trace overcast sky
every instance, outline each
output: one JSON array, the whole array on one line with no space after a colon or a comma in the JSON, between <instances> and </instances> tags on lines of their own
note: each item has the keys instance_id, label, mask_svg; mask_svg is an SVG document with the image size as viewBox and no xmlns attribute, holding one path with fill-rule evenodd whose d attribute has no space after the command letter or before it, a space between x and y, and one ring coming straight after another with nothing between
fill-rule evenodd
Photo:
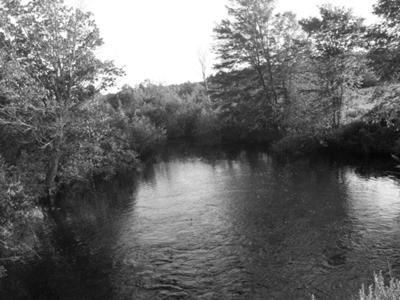
<instances>
[{"instance_id":1,"label":"overcast sky","mask_svg":"<svg viewBox=\"0 0 400 300\"><path fill-rule=\"evenodd\" d=\"M96 21L101 31L105 44L99 52L100 57L114 60L118 66L123 66L127 74L119 82L119 86L126 83L132 86L141 82L146 79L159 83L169 84L201 80L201 70L198 60L199 50L206 51L211 48L213 40L213 27L226 15L225 6L228 0L85 0L67 0L67 3L72 4L80 3L81 7L94 13ZM328 3L353 8L356 14L365 18L369 21L374 20L371 13L373 5L378 0L324 0L276 0L277 11L285 11L289 10L295 12L299 18L318 15L318 5Z\"/></svg>"}]
</instances>

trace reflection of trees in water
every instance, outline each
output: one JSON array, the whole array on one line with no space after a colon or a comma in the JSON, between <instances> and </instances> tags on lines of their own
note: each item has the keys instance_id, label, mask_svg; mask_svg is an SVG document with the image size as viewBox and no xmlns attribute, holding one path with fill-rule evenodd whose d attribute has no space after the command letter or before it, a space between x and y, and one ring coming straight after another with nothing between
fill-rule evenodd
<instances>
[{"instance_id":1,"label":"reflection of trees in water","mask_svg":"<svg viewBox=\"0 0 400 300\"><path fill-rule=\"evenodd\" d=\"M390 176L378 176L375 172L373 176L359 176L357 171L349 170L346 174L345 183L349 190L348 197L348 207L349 215L352 219L361 237L357 245L357 249L362 257L367 257L366 264L370 265L370 278L372 272L378 270L383 270L388 276L390 270L397 278L400 273L399 261L397 252L400 247L400 241L399 237L400 229L399 225L400 217L400 184L399 179Z\"/></svg>"},{"instance_id":2,"label":"reflection of trees in water","mask_svg":"<svg viewBox=\"0 0 400 300\"><path fill-rule=\"evenodd\" d=\"M177 160L199 159L204 162L212 166L214 166L222 160L229 161L236 161L245 155L254 156L258 156L262 151L260 150L265 150L265 147L244 145L243 146L237 145L228 145L216 147L217 146L204 146L187 143L179 143L167 146L159 156L159 160L166 162Z\"/></svg>"},{"instance_id":3,"label":"reflection of trees in water","mask_svg":"<svg viewBox=\"0 0 400 300\"><path fill-rule=\"evenodd\" d=\"M328 161L333 165L340 167L349 167L353 168L357 175L367 179L371 177L379 177L391 175L396 176L396 173L400 174L396 168L396 162L388 156L382 157L376 157L374 158L366 156L360 156L348 155L342 154L344 155L334 155L330 157L324 156L319 157L319 160L323 160Z\"/></svg>"},{"instance_id":4,"label":"reflection of trees in water","mask_svg":"<svg viewBox=\"0 0 400 300\"><path fill-rule=\"evenodd\" d=\"M233 174L224 182L226 190L243 191L232 195L227 195L230 204L226 206L226 217L231 220L232 230L237 237L238 248L242 251L241 256L246 259L245 266L254 276L254 285L257 295L267 297L292 297L299 299L313 293L325 298L332 292L332 285L342 281L344 277L340 277L338 267L346 262L346 255L351 247L352 224L347 222L346 199L346 190L343 186L343 171L332 167L329 162L317 163L299 161L288 164L277 163L270 158L255 155L247 160L252 159L255 167L249 169L246 165L241 164L239 169L232 169ZM354 292L348 288L347 293Z\"/></svg>"},{"instance_id":5,"label":"reflection of trees in water","mask_svg":"<svg viewBox=\"0 0 400 300\"><path fill-rule=\"evenodd\" d=\"M133 208L132 200L135 196L136 187L132 174L126 174L107 182L97 182L94 188L85 186L75 187L59 198L59 209L48 212L48 217L52 225L48 236L51 241L46 252L42 254L42 260L30 266L26 276L20 275L27 282L27 292L32 299L77 299L78 295L80 299L112 299L113 293L113 287L109 275L113 267L112 250L114 237L118 235L119 225L124 216L122 212ZM27 296L21 299L29 299Z\"/></svg>"}]
</instances>

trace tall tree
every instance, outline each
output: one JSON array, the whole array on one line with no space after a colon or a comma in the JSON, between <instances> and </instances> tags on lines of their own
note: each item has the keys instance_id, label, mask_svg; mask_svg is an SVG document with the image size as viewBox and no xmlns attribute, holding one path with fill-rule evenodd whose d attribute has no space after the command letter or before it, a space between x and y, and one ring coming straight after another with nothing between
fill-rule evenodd
<instances>
[{"instance_id":1,"label":"tall tree","mask_svg":"<svg viewBox=\"0 0 400 300\"><path fill-rule=\"evenodd\" d=\"M276 67L274 73L274 75L278 84L280 93L288 106L292 100L290 94L293 90L292 86L299 71L299 66L304 60L305 55L307 55L308 45L305 39L305 34L296 18L296 15L291 12L286 12L275 15L273 25L271 29L272 34L275 38L274 41L276 49L275 63Z\"/></svg>"},{"instance_id":2,"label":"tall tree","mask_svg":"<svg viewBox=\"0 0 400 300\"><path fill-rule=\"evenodd\" d=\"M384 18L387 23L388 26L395 27L399 25L400 21L400 1L396 0L378 0L377 4L375 5L374 6L374 13L379 16L383 18Z\"/></svg>"},{"instance_id":3,"label":"tall tree","mask_svg":"<svg viewBox=\"0 0 400 300\"><path fill-rule=\"evenodd\" d=\"M103 43L96 25L91 14L66 6L62 0L34 0L27 2L19 0L2 0L0 15L1 42L0 47L0 91L5 100L0 104L0 125L16 132L28 143L48 156L45 184L47 192L50 196L55 188L55 180L68 143L74 138L70 133L79 115L79 111L99 91L113 84L116 76L121 74L121 70L115 67L112 62L98 60L95 55L95 50Z\"/></svg>"},{"instance_id":4,"label":"tall tree","mask_svg":"<svg viewBox=\"0 0 400 300\"><path fill-rule=\"evenodd\" d=\"M315 17L299 21L303 28L307 33L312 45L311 52L311 70L314 74L316 89L319 91L321 99L328 100L326 108L331 117L331 126L335 128L340 126L341 114L345 91L357 87L361 80L361 73L366 64L361 60L362 56L356 53L362 49L364 44L363 35L365 28L363 25L363 19L353 15L352 11L344 8L328 5L320 6L320 18Z\"/></svg>"},{"instance_id":5,"label":"tall tree","mask_svg":"<svg viewBox=\"0 0 400 300\"><path fill-rule=\"evenodd\" d=\"M374 13L380 18L380 22L371 26L368 31L367 38L370 50L368 54L372 67L382 80L399 80L400 74L400 35L399 31L400 27L400 1L394 0L379 0L375 6L374 4Z\"/></svg>"},{"instance_id":6,"label":"tall tree","mask_svg":"<svg viewBox=\"0 0 400 300\"><path fill-rule=\"evenodd\" d=\"M230 6L227 7L229 18L222 21L215 29L217 43L216 47L216 51L220 59L220 63L216 65L216 69L230 71L249 67L255 70L264 93L265 100L272 107L277 104L278 99L273 72L273 51L271 43L270 31L270 27L272 23L273 0L230 0Z\"/></svg>"},{"instance_id":7,"label":"tall tree","mask_svg":"<svg viewBox=\"0 0 400 300\"><path fill-rule=\"evenodd\" d=\"M243 90L254 101L253 106L263 107L266 116L270 116L277 125L280 114L281 99L287 96L287 80L288 70L291 66L292 55L296 52L288 49L293 47L300 31L293 14L288 13L275 15L273 11L274 7L274 0L232 0L227 8L229 17L225 19L214 29L216 41L215 50L220 61L215 67L223 74L227 72L239 75L238 80L243 72L247 74L254 73L250 78L255 78L257 82L246 80L247 84L240 84L248 90L253 90L250 94Z\"/></svg>"}]
</instances>

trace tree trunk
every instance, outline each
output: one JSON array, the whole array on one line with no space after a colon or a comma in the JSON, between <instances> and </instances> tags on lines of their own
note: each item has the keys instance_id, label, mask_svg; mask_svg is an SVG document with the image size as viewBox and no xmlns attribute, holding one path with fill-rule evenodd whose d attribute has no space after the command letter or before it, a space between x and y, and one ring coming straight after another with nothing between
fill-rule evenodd
<instances>
[{"instance_id":1,"label":"tree trunk","mask_svg":"<svg viewBox=\"0 0 400 300\"><path fill-rule=\"evenodd\" d=\"M266 98L266 102L267 100L269 104L271 104L269 100L269 91L267 87L263 72L262 67L258 66L256 66L256 68L259 78L261 84ZM271 107L273 106L272 104Z\"/></svg>"},{"instance_id":2,"label":"tree trunk","mask_svg":"<svg viewBox=\"0 0 400 300\"><path fill-rule=\"evenodd\" d=\"M343 93L341 90L339 95L336 94L333 98L333 124L332 124L334 129L338 129L340 127L341 123L342 109L343 97Z\"/></svg>"},{"instance_id":3,"label":"tree trunk","mask_svg":"<svg viewBox=\"0 0 400 300\"><path fill-rule=\"evenodd\" d=\"M59 166L60 160L62 153L61 148L63 144L64 136L64 130L62 125L58 136L55 140L53 147L53 152L50 157L46 174L45 185L47 196L48 201L51 206L54 206L55 202L55 197L57 189L56 180L59 170Z\"/></svg>"},{"instance_id":4,"label":"tree trunk","mask_svg":"<svg viewBox=\"0 0 400 300\"><path fill-rule=\"evenodd\" d=\"M207 78L205 73L203 73L203 80L206 92L206 93L208 104L211 104L211 100L209 88Z\"/></svg>"},{"instance_id":5,"label":"tree trunk","mask_svg":"<svg viewBox=\"0 0 400 300\"><path fill-rule=\"evenodd\" d=\"M51 155L49 163L45 181L45 185L47 196L48 201L51 206L54 206L56 190L56 177L58 173L59 163L61 155L61 152L57 149L55 149L55 152Z\"/></svg>"}]
</instances>

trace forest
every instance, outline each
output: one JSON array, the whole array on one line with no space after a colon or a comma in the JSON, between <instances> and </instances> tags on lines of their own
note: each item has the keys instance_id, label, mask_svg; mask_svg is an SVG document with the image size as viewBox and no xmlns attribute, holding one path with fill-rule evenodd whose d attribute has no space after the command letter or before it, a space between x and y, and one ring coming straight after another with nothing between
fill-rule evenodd
<instances>
[{"instance_id":1,"label":"forest","mask_svg":"<svg viewBox=\"0 0 400 300\"><path fill-rule=\"evenodd\" d=\"M93 15L67 5L61 0L2 0L0 6L0 278L7 276L7 265L36 257L41 248L40 227L47 211L55 208L58 194L78 182L88 183L99 179L106 180L128 170L140 171L141 165L168 144L185 142L201 147L217 147L225 145L255 145L265 147L275 156L286 159L294 159L319 153L344 153L373 157L397 158L400 152L400 2L396 0L378 0L372 9L379 21L369 25L352 10L327 4L319 7L319 16L299 20L293 12L276 12L274 0L231 0L227 7L228 17L215 26L213 52L218 59L211 73L201 58L199 66L203 72L203 81L173 85L163 85L147 81L133 86L125 85L116 93L107 92L124 73L122 68L96 57L96 50L104 44Z\"/></svg>"}]
</instances>

